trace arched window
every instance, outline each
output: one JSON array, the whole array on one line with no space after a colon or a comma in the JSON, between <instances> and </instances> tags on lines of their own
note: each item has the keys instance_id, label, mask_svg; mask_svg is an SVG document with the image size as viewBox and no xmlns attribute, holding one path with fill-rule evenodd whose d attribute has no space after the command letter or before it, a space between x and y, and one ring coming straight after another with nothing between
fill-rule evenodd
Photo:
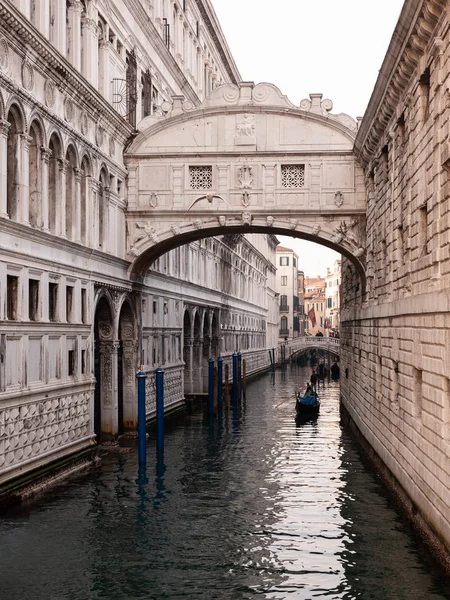
<instances>
[{"instance_id":1,"label":"arched window","mask_svg":"<svg viewBox=\"0 0 450 600\"><path fill-rule=\"evenodd\" d=\"M50 152L48 176L49 178L49 184L48 188L49 202L48 208L49 212L48 219L50 232L55 233L59 233L58 220L59 217L57 203L57 199L60 198L61 183L60 176L61 144L56 134L52 134L49 145Z\"/></svg>"},{"instance_id":2,"label":"arched window","mask_svg":"<svg viewBox=\"0 0 450 600\"><path fill-rule=\"evenodd\" d=\"M19 220L19 200L20 178L19 162L20 150L19 135L23 130L23 123L19 112L16 107L12 107L8 114L7 120L10 125L7 143L7 213L12 220Z\"/></svg>"},{"instance_id":3,"label":"arched window","mask_svg":"<svg viewBox=\"0 0 450 600\"><path fill-rule=\"evenodd\" d=\"M38 122L34 121L31 125L29 134L30 138L29 149L29 221L31 226L36 227L42 227L43 222L42 215L42 176L41 153L41 148L43 145L42 133L41 128Z\"/></svg>"},{"instance_id":4,"label":"arched window","mask_svg":"<svg viewBox=\"0 0 450 600\"><path fill-rule=\"evenodd\" d=\"M65 231L66 237L70 240L75 240L76 210L76 180L75 178L77 165L75 151L71 145L66 152L66 160L67 164L66 173L66 203L65 226Z\"/></svg>"},{"instance_id":5,"label":"arched window","mask_svg":"<svg viewBox=\"0 0 450 600\"><path fill-rule=\"evenodd\" d=\"M284 317L281 317L280 324L281 333L284 334L288 331L288 320L286 316L282 316Z\"/></svg>"}]
</instances>

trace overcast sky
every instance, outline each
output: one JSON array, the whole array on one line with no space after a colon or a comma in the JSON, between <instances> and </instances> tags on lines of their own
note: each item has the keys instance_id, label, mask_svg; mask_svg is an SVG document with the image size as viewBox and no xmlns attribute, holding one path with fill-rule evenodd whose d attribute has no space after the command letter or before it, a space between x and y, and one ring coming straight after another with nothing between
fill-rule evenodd
<instances>
[{"instance_id":1,"label":"overcast sky","mask_svg":"<svg viewBox=\"0 0 450 600\"><path fill-rule=\"evenodd\" d=\"M211 0L238 68L244 81L265 82L274 83L296 106L311 93L323 93L323 97L333 100L333 114L344 112L355 118L364 114L402 6L404 0L378 0L374 2L362 0L228 0ZM327 266L331 266L338 255L332 251L316 244L290 238L279 238L282 244L294 249L300 255L300 266L309 275L325 275Z\"/></svg>"}]
</instances>

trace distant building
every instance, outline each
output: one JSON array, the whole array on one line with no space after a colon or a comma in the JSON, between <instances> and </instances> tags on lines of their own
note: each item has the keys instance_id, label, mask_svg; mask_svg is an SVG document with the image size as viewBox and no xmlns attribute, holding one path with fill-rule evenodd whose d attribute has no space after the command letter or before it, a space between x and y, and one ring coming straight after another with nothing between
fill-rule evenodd
<instances>
[{"instance_id":1,"label":"distant building","mask_svg":"<svg viewBox=\"0 0 450 600\"><path fill-rule=\"evenodd\" d=\"M279 338L291 338L298 337L300 333L299 316L298 281L298 273L297 269L298 261L298 255L291 249L277 245L276 251L277 267L277 274L276 283L280 301L279 308Z\"/></svg>"},{"instance_id":2,"label":"distant building","mask_svg":"<svg viewBox=\"0 0 450 600\"><path fill-rule=\"evenodd\" d=\"M306 334L315 335L320 332L324 335L325 327L325 278L319 277L315 278L305 278L305 290L304 303L306 319Z\"/></svg>"},{"instance_id":3,"label":"distant building","mask_svg":"<svg viewBox=\"0 0 450 600\"><path fill-rule=\"evenodd\" d=\"M341 260L336 260L333 266L333 269L328 268L327 272L325 290L326 307L325 314L325 325L327 332L333 334L339 332L339 326L340 322L339 318L340 310L340 295L341 273Z\"/></svg>"},{"instance_id":4,"label":"distant building","mask_svg":"<svg viewBox=\"0 0 450 600\"><path fill-rule=\"evenodd\" d=\"M298 312L299 324L299 335L304 337L306 329L306 323L307 315L305 311L305 276L304 271L297 271L298 292L299 308Z\"/></svg>"}]
</instances>

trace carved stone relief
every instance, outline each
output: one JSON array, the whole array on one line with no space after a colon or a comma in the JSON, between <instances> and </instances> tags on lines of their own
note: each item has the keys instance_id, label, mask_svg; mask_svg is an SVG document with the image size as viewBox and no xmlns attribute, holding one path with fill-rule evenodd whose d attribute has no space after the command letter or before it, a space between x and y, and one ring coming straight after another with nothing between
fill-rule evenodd
<instances>
[{"instance_id":1,"label":"carved stone relief","mask_svg":"<svg viewBox=\"0 0 450 600\"><path fill-rule=\"evenodd\" d=\"M66 98L64 104L64 110L65 118L68 122L72 122L74 117L74 105L73 101L69 98Z\"/></svg>"},{"instance_id":2,"label":"carved stone relief","mask_svg":"<svg viewBox=\"0 0 450 600\"><path fill-rule=\"evenodd\" d=\"M9 47L7 42L4 38L0 38L0 68L2 71L6 71L8 67L9 61Z\"/></svg>"},{"instance_id":3,"label":"carved stone relief","mask_svg":"<svg viewBox=\"0 0 450 600\"><path fill-rule=\"evenodd\" d=\"M30 91L33 89L34 83L34 71L33 67L30 62L26 58L22 63L22 84L24 88Z\"/></svg>"},{"instance_id":4,"label":"carved stone relief","mask_svg":"<svg viewBox=\"0 0 450 600\"><path fill-rule=\"evenodd\" d=\"M334 202L337 207L341 207L344 201L344 196L342 192L337 190L334 196Z\"/></svg>"}]
</instances>

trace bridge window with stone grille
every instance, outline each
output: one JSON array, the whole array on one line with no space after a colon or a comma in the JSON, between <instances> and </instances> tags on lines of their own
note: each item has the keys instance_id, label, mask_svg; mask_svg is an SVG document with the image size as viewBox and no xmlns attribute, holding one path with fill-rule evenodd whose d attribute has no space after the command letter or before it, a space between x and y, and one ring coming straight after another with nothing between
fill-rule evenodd
<instances>
[{"instance_id":1,"label":"bridge window with stone grille","mask_svg":"<svg viewBox=\"0 0 450 600\"><path fill-rule=\"evenodd\" d=\"M305 178L305 164L298 164L296 165L281 165L281 182L283 188L300 188L304 186Z\"/></svg>"},{"instance_id":2,"label":"bridge window with stone grille","mask_svg":"<svg viewBox=\"0 0 450 600\"><path fill-rule=\"evenodd\" d=\"M191 189L202 190L207 190L212 189L213 182L212 179L212 166L189 166L189 175L190 185Z\"/></svg>"}]
</instances>

